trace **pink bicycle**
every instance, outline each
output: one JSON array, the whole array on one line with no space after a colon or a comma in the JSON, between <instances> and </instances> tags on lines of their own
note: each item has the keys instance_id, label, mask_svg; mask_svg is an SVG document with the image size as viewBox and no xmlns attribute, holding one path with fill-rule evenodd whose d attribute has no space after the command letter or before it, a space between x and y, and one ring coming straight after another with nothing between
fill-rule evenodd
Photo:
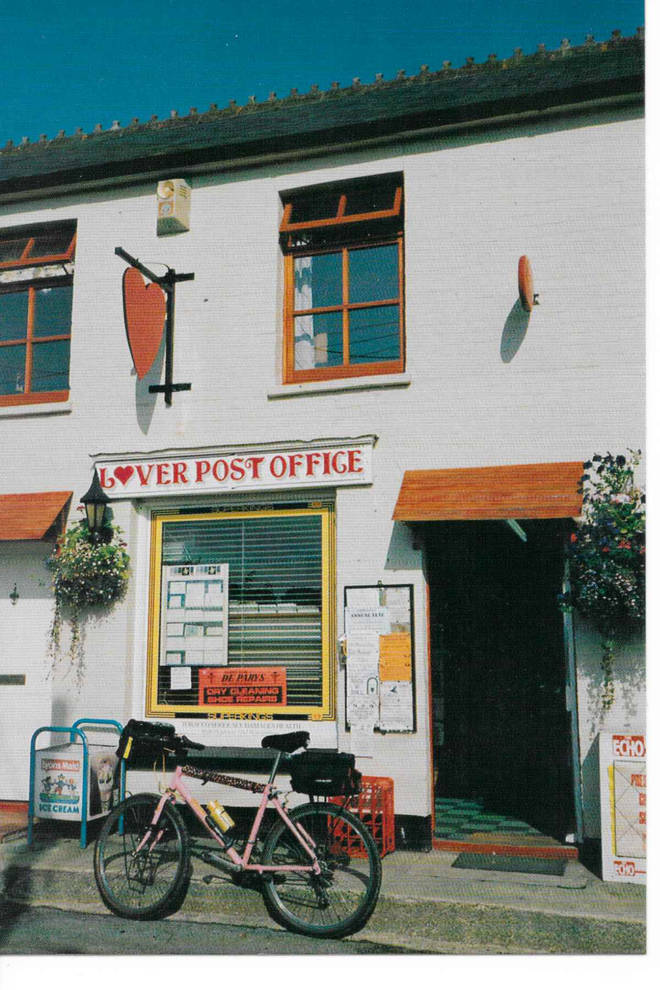
<instances>
[{"instance_id":1,"label":"pink bicycle","mask_svg":"<svg viewBox=\"0 0 660 990\"><path fill-rule=\"evenodd\" d=\"M272 916L287 929L309 936L340 939L363 928L376 906L381 882L381 862L375 842L361 821L340 804L317 799L318 795L350 794L359 789L360 776L351 766L354 758L342 753L305 751L310 737L306 731L267 736L261 746L274 752L268 783L262 783L177 761L191 749L206 748L174 733L170 725L130 721L124 731L118 753L130 763L130 754L147 740L150 755L176 755L177 764L164 794L135 794L119 804L108 815L96 843L94 861L95 878L103 902L114 914L131 919L159 919L179 909L186 895L191 877L190 835L176 804L177 797L189 807L218 848L203 853L202 859L237 875L258 875L265 904ZM185 781L186 776L262 793L249 834L241 837L235 827L224 833L225 822L220 822L189 793ZM285 793L277 788L274 780L284 758L283 768L291 772L291 790L309 795L309 802L287 811ZM276 821L261 844L259 836L267 806L276 810Z\"/></svg>"}]
</instances>

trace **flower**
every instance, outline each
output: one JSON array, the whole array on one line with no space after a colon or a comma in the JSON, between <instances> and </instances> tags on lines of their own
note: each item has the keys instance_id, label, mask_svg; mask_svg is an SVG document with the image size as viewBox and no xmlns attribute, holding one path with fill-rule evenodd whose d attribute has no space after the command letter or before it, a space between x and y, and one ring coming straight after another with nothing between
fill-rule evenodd
<instances>
[{"instance_id":1,"label":"flower","mask_svg":"<svg viewBox=\"0 0 660 990\"><path fill-rule=\"evenodd\" d=\"M63 618L63 609L67 610L71 628L71 645L69 651L71 665L76 668L79 685L82 679L83 660L80 621L83 610L91 607L108 606L119 600L127 591L130 559L117 527L108 527L105 542L96 542L89 530L86 522L82 521L72 525L60 538L47 564L52 573L52 584L55 600L55 607L50 633L50 653L54 661L60 660L60 634Z\"/></svg>"}]
</instances>

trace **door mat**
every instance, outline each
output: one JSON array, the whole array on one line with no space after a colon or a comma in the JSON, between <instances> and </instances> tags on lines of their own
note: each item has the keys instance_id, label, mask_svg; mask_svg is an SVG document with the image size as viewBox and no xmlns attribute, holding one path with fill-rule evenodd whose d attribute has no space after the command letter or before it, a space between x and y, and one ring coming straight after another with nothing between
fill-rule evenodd
<instances>
[{"instance_id":1,"label":"door mat","mask_svg":"<svg viewBox=\"0 0 660 990\"><path fill-rule=\"evenodd\" d=\"M452 864L453 867L460 868L548 875L563 876L567 860L561 859L542 859L531 857L468 853L464 852L460 854Z\"/></svg>"}]
</instances>

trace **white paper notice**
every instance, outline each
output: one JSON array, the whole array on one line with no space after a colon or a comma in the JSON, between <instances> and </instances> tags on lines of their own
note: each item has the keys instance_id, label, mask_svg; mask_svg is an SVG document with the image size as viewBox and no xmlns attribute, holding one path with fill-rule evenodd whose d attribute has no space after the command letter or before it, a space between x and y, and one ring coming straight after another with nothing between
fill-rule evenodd
<instances>
[{"instance_id":1,"label":"white paper notice","mask_svg":"<svg viewBox=\"0 0 660 990\"><path fill-rule=\"evenodd\" d=\"M368 729L351 727L350 746L351 751L355 756L371 758L374 754L374 737L373 728Z\"/></svg>"},{"instance_id":2,"label":"white paper notice","mask_svg":"<svg viewBox=\"0 0 660 990\"><path fill-rule=\"evenodd\" d=\"M347 641L347 663L346 667L347 685L347 721L351 729L351 748L356 755L371 755L373 751L373 731L378 719L379 696L378 692L379 634L373 630L355 632L349 635ZM360 749L356 749L358 737Z\"/></svg>"},{"instance_id":3,"label":"white paper notice","mask_svg":"<svg viewBox=\"0 0 660 990\"><path fill-rule=\"evenodd\" d=\"M376 631L364 631L354 632L347 637L346 651L347 655L346 663L347 669L347 692L349 699L354 696L364 697L368 695L378 695L379 635Z\"/></svg>"},{"instance_id":4,"label":"white paper notice","mask_svg":"<svg viewBox=\"0 0 660 990\"><path fill-rule=\"evenodd\" d=\"M365 608L373 609L380 607L380 596L378 587L371 586L362 588L351 588L347 592L347 606L352 609Z\"/></svg>"},{"instance_id":5,"label":"white paper notice","mask_svg":"<svg viewBox=\"0 0 660 990\"><path fill-rule=\"evenodd\" d=\"M192 681L191 676L191 669L188 667L170 667L170 689L175 690L190 690Z\"/></svg>"},{"instance_id":6,"label":"white paper notice","mask_svg":"<svg viewBox=\"0 0 660 990\"><path fill-rule=\"evenodd\" d=\"M348 636L352 633L369 630L384 634L390 631L389 613L387 608L378 606L378 607L345 608L345 630Z\"/></svg>"},{"instance_id":7,"label":"white paper notice","mask_svg":"<svg viewBox=\"0 0 660 990\"><path fill-rule=\"evenodd\" d=\"M381 729L388 731L413 731L412 686L411 681L385 681L380 683L380 717L379 724Z\"/></svg>"},{"instance_id":8,"label":"white paper notice","mask_svg":"<svg viewBox=\"0 0 660 990\"><path fill-rule=\"evenodd\" d=\"M204 598L205 586L203 581L189 581L186 585L186 608L201 608L204 604Z\"/></svg>"}]
</instances>

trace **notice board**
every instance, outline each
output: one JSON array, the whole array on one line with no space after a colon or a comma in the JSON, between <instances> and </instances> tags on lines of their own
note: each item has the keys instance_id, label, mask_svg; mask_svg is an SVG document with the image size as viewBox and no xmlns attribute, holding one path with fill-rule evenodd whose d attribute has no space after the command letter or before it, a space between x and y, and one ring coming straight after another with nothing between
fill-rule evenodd
<instances>
[{"instance_id":1,"label":"notice board","mask_svg":"<svg viewBox=\"0 0 660 990\"><path fill-rule=\"evenodd\" d=\"M601 807L602 864L603 880L646 884L646 834L647 830L646 775L646 747L644 734L623 733L599 733L599 748Z\"/></svg>"},{"instance_id":2,"label":"notice board","mask_svg":"<svg viewBox=\"0 0 660 990\"><path fill-rule=\"evenodd\" d=\"M376 585L367 586L346 586L344 592L344 607L346 666L346 727L351 731L353 745L359 738L366 750L374 732L414 732L416 727L414 668L414 630L413 585Z\"/></svg>"}]
</instances>

